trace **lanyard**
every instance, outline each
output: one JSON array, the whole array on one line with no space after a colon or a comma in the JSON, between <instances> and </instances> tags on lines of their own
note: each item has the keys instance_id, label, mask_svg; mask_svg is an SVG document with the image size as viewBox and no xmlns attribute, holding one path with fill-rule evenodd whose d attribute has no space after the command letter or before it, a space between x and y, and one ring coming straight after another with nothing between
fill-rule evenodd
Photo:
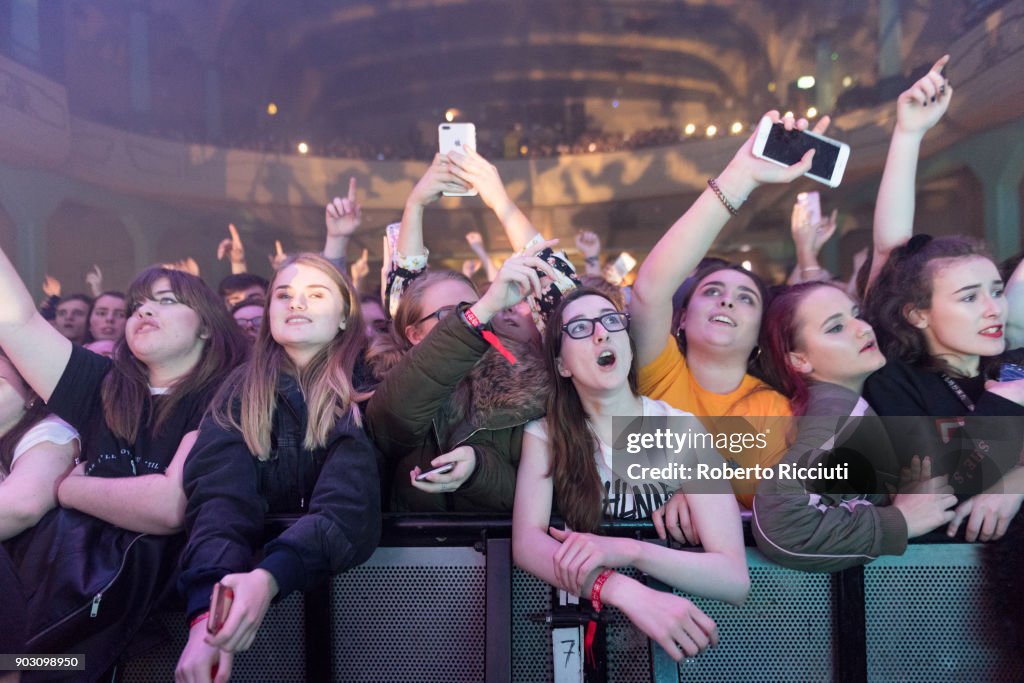
<instances>
[{"instance_id":1,"label":"lanyard","mask_svg":"<svg viewBox=\"0 0 1024 683\"><path fill-rule=\"evenodd\" d=\"M969 412L973 412L975 409L975 405L958 384L949 376L945 373L941 373L941 377L946 384L956 395Z\"/></svg>"}]
</instances>

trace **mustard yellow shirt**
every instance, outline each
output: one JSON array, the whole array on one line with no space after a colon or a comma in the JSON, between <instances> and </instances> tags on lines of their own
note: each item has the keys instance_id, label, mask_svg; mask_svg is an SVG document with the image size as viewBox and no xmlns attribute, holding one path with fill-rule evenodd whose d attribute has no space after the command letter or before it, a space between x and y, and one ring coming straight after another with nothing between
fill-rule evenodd
<instances>
[{"instance_id":1,"label":"mustard yellow shirt","mask_svg":"<svg viewBox=\"0 0 1024 683\"><path fill-rule=\"evenodd\" d=\"M663 350L657 358L639 370L639 388L641 394L667 403L673 407L691 413L699 418L707 430L714 434L732 434L740 432L763 435L764 447L741 448L737 443L731 448L718 448L721 454L732 466L747 468L757 465L772 467L781 460L788 448L788 430L791 411L788 399L748 373L734 391L724 394L708 391L699 385L673 338L669 337ZM750 509L756 487L756 480L733 479L731 483L740 503Z\"/></svg>"}]
</instances>

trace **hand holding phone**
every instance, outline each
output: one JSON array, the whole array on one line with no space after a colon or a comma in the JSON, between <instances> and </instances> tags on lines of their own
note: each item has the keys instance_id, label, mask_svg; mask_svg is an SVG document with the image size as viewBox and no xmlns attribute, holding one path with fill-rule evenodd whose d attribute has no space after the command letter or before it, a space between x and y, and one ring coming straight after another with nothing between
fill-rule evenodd
<instances>
[{"instance_id":1,"label":"hand holding phone","mask_svg":"<svg viewBox=\"0 0 1024 683\"><path fill-rule=\"evenodd\" d=\"M1015 381L1014 380L1024 379L1024 367L1013 363L1003 363L1000 368L999 382Z\"/></svg>"},{"instance_id":2,"label":"hand holding phone","mask_svg":"<svg viewBox=\"0 0 1024 683\"><path fill-rule=\"evenodd\" d=\"M476 150L476 132L474 123L448 123L439 125L438 131L439 135L439 150L442 156L446 156L450 152L454 151L465 155L465 146ZM478 191L471 187L468 191L460 193L443 191L443 196L477 196Z\"/></svg>"},{"instance_id":3,"label":"hand holding phone","mask_svg":"<svg viewBox=\"0 0 1024 683\"><path fill-rule=\"evenodd\" d=\"M428 476L435 474L449 474L454 468L456 463L450 462L441 465L441 466L425 471L416 476L416 481L429 481Z\"/></svg>"},{"instance_id":4,"label":"hand holding phone","mask_svg":"<svg viewBox=\"0 0 1024 683\"><path fill-rule=\"evenodd\" d=\"M788 167L799 162L809 150L815 149L811 169L803 175L832 187L836 187L840 184L849 158L850 150L849 145L810 131L796 129L786 130L784 123L775 123L767 116L761 119L754 137L752 152L755 156L779 165Z\"/></svg>"},{"instance_id":5,"label":"hand holding phone","mask_svg":"<svg viewBox=\"0 0 1024 683\"><path fill-rule=\"evenodd\" d=\"M234 593L233 589L218 582L214 585L211 600L211 605L208 619L207 620L207 632L211 635L216 635L221 629L226 621L232 605L234 597Z\"/></svg>"}]
</instances>

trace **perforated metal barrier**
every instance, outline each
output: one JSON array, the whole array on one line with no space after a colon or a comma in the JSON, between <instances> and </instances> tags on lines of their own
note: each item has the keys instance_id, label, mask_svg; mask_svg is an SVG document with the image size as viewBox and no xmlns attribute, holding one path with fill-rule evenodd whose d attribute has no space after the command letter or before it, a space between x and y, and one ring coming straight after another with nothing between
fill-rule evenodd
<instances>
[{"instance_id":1,"label":"perforated metal barrier","mask_svg":"<svg viewBox=\"0 0 1024 683\"><path fill-rule=\"evenodd\" d=\"M240 683L264 683L271 681L282 683L307 681L303 595L296 593L283 600L269 611L250 650L235 655L230 681ZM159 681L173 681L175 666L189 636L183 613L165 613L158 616L158 625L167 631L167 639L145 655L126 662L120 669L119 675L124 683L153 683Z\"/></svg>"},{"instance_id":2,"label":"perforated metal barrier","mask_svg":"<svg viewBox=\"0 0 1024 683\"><path fill-rule=\"evenodd\" d=\"M977 546L965 545L911 545L903 556L884 559L865 568L865 591L869 678L878 682L930 683L974 681L1018 683L1024 679L1024 653L1008 656L1001 651L999 640L1003 635L991 618L990 599L999 600L999 595L985 594L986 584ZM1024 579L1017 587L1024 588Z\"/></svg>"},{"instance_id":3,"label":"perforated metal barrier","mask_svg":"<svg viewBox=\"0 0 1024 683\"><path fill-rule=\"evenodd\" d=\"M355 683L386 681L473 683L484 680L485 602L485 557L471 548L380 548L367 563L334 579L331 594L333 670L337 680Z\"/></svg>"},{"instance_id":4,"label":"perforated metal barrier","mask_svg":"<svg viewBox=\"0 0 1024 683\"><path fill-rule=\"evenodd\" d=\"M866 679L873 682L1024 681L1024 657L1008 658L999 654L999 634L988 617L977 545L911 545L905 556L878 560L864 569L863 602L852 606L864 616L865 633L844 633L837 620L837 605L843 604L833 576L790 571L771 564L752 548L747 551L752 590L743 608L691 597L718 625L721 645L677 667L678 681L863 681L863 673L852 675L837 666L837 655L866 637ZM306 672L319 670L308 658L323 655L336 682L488 682L495 680L486 674L488 620L507 620L511 628L511 666L504 679L520 683L546 683L552 679L550 628L530 618L550 610L551 587L518 569L511 573L511 615L488 613L487 558L480 543L473 547L381 547L366 564L333 579L329 593L309 605L297 594L272 608L251 651L237 655L232 681L286 681L327 680ZM650 642L617 611L609 608L607 637L609 683L651 681ZM169 681L187 636L182 614L161 615L171 639L146 655L126 663L121 670L121 680L129 682ZM329 614L319 633L307 634L306 608L324 608Z\"/></svg>"}]
</instances>

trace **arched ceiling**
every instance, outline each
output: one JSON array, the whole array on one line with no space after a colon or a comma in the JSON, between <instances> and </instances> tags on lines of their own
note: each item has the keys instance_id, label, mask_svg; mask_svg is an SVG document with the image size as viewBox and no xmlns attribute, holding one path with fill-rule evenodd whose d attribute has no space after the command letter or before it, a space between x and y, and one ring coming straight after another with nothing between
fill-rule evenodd
<instances>
[{"instance_id":1,"label":"arched ceiling","mask_svg":"<svg viewBox=\"0 0 1024 683\"><path fill-rule=\"evenodd\" d=\"M205 97L203 71L212 67L219 72L220 108L226 131L257 132L271 125L280 131L387 135L398 119L435 123L447 107L459 107L467 116L527 105L549 113L571 102L620 100L653 103L666 111L680 105L738 120L753 121L769 107L797 107L791 85L799 75L820 73L823 55L832 55L832 83L848 74L856 84L877 81L879 3L900 6L904 71L932 61L955 36L964 10L962 0L340 0L206 0L202 3L183 3L178 0L141 0L135 4L149 16L154 79L178 79L163 90L184 95L190 86L200 103ZM273 100L281 111L274 123L267 121L266 105ZM103 8L92 0L71 0L79 5ZM174 75L175 65L187 65L188 75Z\"/></svg>"}]
</instances>

